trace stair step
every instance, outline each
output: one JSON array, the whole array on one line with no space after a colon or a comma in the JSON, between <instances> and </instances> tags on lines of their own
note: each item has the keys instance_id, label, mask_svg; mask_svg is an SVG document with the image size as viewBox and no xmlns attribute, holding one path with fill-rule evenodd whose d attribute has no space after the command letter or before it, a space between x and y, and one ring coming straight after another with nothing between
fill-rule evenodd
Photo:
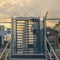
<instances>
[{"instance_id":1,"label":"stair step","mask_svg":"<svg viewBox=\"0 0 60 60\"><path fill-rule=\"evenodd\" d=\"M15 58L41 58L39 59L44 58L45 58L45 55L41 54L36 55L38 54L35 55L31 54L32 55L28 54L23 55L17 54L15 54L10 57Z\"/></svg>"}]
</instances>

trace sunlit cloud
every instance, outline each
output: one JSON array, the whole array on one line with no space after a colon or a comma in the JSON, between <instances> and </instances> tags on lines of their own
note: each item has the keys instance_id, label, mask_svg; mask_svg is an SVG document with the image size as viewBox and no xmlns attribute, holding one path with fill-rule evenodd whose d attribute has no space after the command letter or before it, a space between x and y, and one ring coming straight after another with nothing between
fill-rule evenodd
<instances>
[{"instance_id":1,"label":"sunlit cloud","mask_svg":"<svg viewBox=\"0 0 60 60\"><path fill-rule=\"evenodd\" d=\"M5 4L5 2L3 1L1 2L0 3L0 8L4 6Z\"/></svg>"},{"instance_id":2,"label":"sunlit cloud","mask_svg":"<svg viewBox=\"0 0 60 60\"><path fill-rule=\"evenodd\" d=\"M16 16L36 16L43 17L47 11L60 11L60 0L0 0L0 20L1 22L4 21L6 22L7 20L9 23L10 19L9 17ZM52 27L53 26L54 26L56 22L57 21L53 22L49 21L51 22L47 22L47 25Z\"/></svg>"},{"instance_id":3,"label":"sunlit cloud","mask_svg":"<svg viewBox=\"0 0 60 60\"><path fill-rule=\"evenodd\" d=\"M60 0L0 0L0 15L3 14L4 16L4 14L9 16L18 15L23 16L27 15L32 16L34 15L39 16L44 16L47 10L48 11L60 11ZM17 13L17 14L16 15L16 13Z\"/></svg>"}]
</instances>

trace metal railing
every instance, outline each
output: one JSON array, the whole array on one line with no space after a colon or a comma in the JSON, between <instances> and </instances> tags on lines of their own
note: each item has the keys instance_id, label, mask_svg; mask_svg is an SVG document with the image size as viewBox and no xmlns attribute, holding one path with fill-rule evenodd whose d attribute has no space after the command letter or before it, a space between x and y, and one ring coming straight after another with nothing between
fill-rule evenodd
<instances>
[{"instance_id":1,"label":"metal railing","mask_svg":"<svg viewBox=\"0 0 60 60\"><path fill-rule=\"evenodd\" d=\"M59 60L59 59L56 54L54 50L49 42L47 38L46 37L47 49L47 60L49 59L52 60Z\"/></svg>"},{"instance_id":2,"label":"metal railing","mask_svg":"<svg viewBox=\"0 0 60 60\"><path fill-rule=\"evenodd\" d=\"M10 41L7 42L7 43L0 56L0 60L8 60L10 57L11 50L10 47Z\"/></svg>"}]
</instances>

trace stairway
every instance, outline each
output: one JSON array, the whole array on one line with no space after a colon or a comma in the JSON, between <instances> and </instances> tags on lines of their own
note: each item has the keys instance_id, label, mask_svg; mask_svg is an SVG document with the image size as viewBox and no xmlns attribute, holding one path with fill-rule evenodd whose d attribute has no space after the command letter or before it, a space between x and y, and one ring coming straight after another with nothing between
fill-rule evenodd
<instances>
[{"instance_id":1,"label":"stairway","mask_svg":"<svg viewBox=\"0 0 60 60\"><path fill-rule=\"evenodd\" d=\"M19 54L34 54L34 53L40 53L43 50L41 49L41 51L40 51L40 27L39 24L37 24L40 21L22 20L22 21L18 20L15 23L16 23L15 26L16 28L13 27L14 28L14 31L13 31L15 35L14 36L17 37L14 40L17 40L15 41L15 46L13 51L15 50L16 51L16 53L19 53ZM39 28L38 27L39 27ZM15 30L16 29L16 30ZM14 31L15 31L15 32ZM38 33L39 32L39 33Z\"/></svg>"}]
</instances>

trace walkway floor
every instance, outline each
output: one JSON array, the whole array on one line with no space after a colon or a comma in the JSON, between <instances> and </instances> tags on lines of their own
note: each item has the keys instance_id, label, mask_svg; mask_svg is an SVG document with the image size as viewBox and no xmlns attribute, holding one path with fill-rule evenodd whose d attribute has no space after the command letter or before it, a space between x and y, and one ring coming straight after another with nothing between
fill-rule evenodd
<instances>
[{"instance_id":1,"label":"walkway floor","mask_svg":"<svg viewBox=\"0 0 60 60\"><path fill-rule=\"evenodd\" d=\"M31 59L27 58L23 59L25 58L13 58L10 60L47 60L45 59L34 59L32 58L33 59L29 58Z\"/></svg>"}]
</instances>

